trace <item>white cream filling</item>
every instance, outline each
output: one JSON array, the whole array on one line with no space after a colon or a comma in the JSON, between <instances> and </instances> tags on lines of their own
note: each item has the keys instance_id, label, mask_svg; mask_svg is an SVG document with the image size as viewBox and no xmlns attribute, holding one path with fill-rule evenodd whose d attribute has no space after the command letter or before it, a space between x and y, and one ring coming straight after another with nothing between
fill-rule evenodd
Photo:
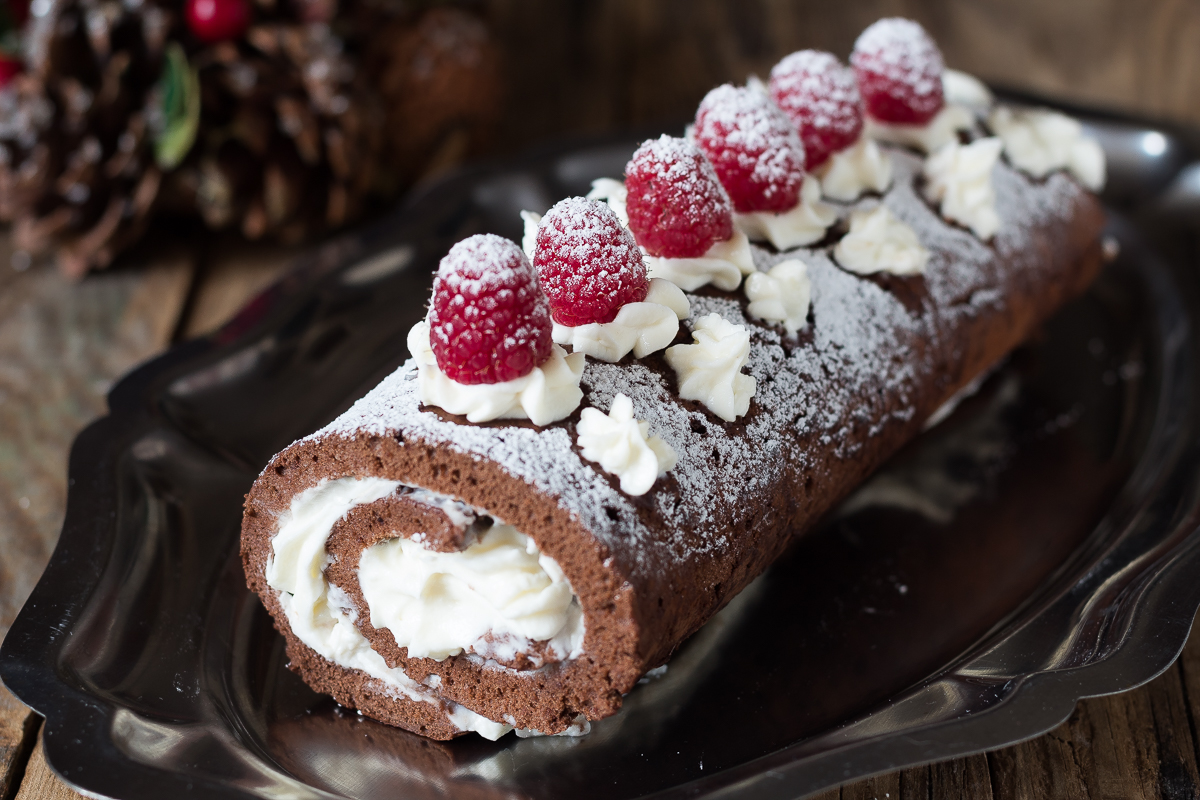
<instances>
[{"instance_id":1,"label":"white cream filling","mask_svg":"<svg viewBox=\"0 0 1200 800\"><path fill-rule=\"evenodd\" d=\"M876 140L914 148L931 154L948 143L958 141L957 133L961 130L968 130L974 125L975 115L968 107L955 104L947 104L925 125L896 124L886 123L866 116L864 135Z\"/></svg>"},{"instance_id":2,"label":"white cream filling","mask_svg":"<svg viewBox=\"0 0 1200 800\"><path fill-rule=\"evenodd\" d=\"M633 414L632 400L624 394L618 393L614 399L609 414L592 407L583 408L577 428L577 442L585 459L599 463L601 468L619 478L621 490L632 496L639 496L648 492L657 479L675 466L678 460L677 455L671 447L659 437L649 437L649 422L637 420Z\"/></svg>"},{"instance_id":3,"label":"white cream filling","mask_svg":"<svg viewBox=\"0 0 1200 800\"><path fill-rule=\"evenodd\" d=\"M280 605L294 634L304 643L326 659L344 668L360 670L376 680L387 693L442 707L453 724L463 731L476 731L486 738L495 740L512 730L512 726L490 720L462 706L439 697L427 687L409 678L403 669L389 667L354 625L354 610L344 592L330 586L325 579L324 570L330 562L324 545L335 523L356 506L381 499L396 491L400 483L378 478L326 480L293 497L288 511L281 515L279 529L272 541L272 551L267 560L265 574L268 584L279 593Z\"/></svg>"},{"instance_id":4,"label":"white cream filling","mask_svg":"<svg viewBox=\"0 0 1200 800\"><path fill-rule=\"evenodd\" d=\"M732 324L715 312L697 319L693 327L694 344L670 346L664 353L665 359L677 374L680 398L699 401L720 418L732 422L739 416L746 414L756 388L755 378L740 372L749 359L750 335L745 326Z\"/></svg>"},{"instance_id":5,"label":"white cream filling","mask_svg":"<svg viewBox=\"0 0 1200 800\"><path fill-rule=\"evenodd\" d=\"M837 220L836 208L820 201L822 189L820 181L816 179L806 179L802 186L799 203L790 210L778 213L768 212L734 213L735 226L752 240L758 241L767 240L781 251L816 242L824 237L826 229Z\"/></svg>"},{"instance_id":6,"label":"white cream filling","mask_svg":"<svg viewBox=\"0 0 1200 800\"><path fill-rule=\"evenodd\" d=\"M1033 177L1042 178L1054 170L1066 169L1091 191L1102 190L1106 177L1106 165L1104 152L1097 142L1084 136L1082 127L1079 122L1063 114L1046 109L1016 109L1000 105L992 111L988 121L989 126L1003 141L1005 153L1012 164Z\"/></svg>"},{"instance_id":7,"label":"white cream filling","mask_svg":"<svg viewBox=\"0 0 1200 800\"><path fill-rule=\"evenodd\" d=\"M806 325L811 296L811 284L806 265L798 259L789 259L776 264L767 272L756 272L747 277L744 286L744 291L749 301L747 312L754 317L782 324L788 334L794 334Z\"/></svg>"},{"instance_id":8,"label":"white cream filling","mask_svg":"<svg viewBox=\"0 0 1200 800\"><path fill-rule=\"evenodd\" d=\"M956 141L950 142L926 159L923 172L927 180L925 194L933 202L939 203L942 217L970 228L980 239L988 240L996 233L1000 225L991 173L1003 149L1001 139L989 136L964 146Z\"/></svg>"},{"instance_id":9,"label":"white cream filling","mask_svg":"<svg viewBox=\"0 0 1200 800\"><path fill-rule=\"evenodd\" d=\"M638 359L668 346L675 337L681 320L690 316L690 304L680 288L670 281L652 277L645 301L626 304L619 309L616 316L611 322L569 326L554 323L552 335L554 343L572 346L573 352L585 354L602 361L617 362L631 351Z\"/></svg>"},{"instance_id":10,"label":"white cream filling","mask_svg":"<svg viewBox=\"0 0 1200 800\"><path fill-rule=\"evenodd\" d=\"M964 106L973 111L985 113L994 103L993 95L986 85L975 77L967 73L952 69L944 69L942 77L942 81L944 102L948 105Z\"/></svg>"},{"instance_id":11,"label":"white cream filling","mask_svg":"<svg viewBox=\"0 0 1200 800\"><path fill-rule=\"evenodd\" d=\"M928 250L922 246L914 230L898 218L883 204L871 210L857 210L851 213L849 231L834 248L835 261L845 269L863 275L881 272L888 272L899 275L923 274L930 255Z\"/></svg>"},{"instance_id":12,"label":"white cream filling","mask_svg":"<svg viewBox=\"0 0 1200 800\"><path fill-rule=\"evenodd\" d=\"M880 149L876 141L864 135L849 147L833 154L813 173L821 180L821 190L824 196L834 200L849 202L858 198L863 192L870 191L882 193L890 187L893 177L893 169L890 157Z\"/></svg>"},{"instance_id":13,"label":"white cream filling","mask_svg":"<svg viewBox=\"0 0 1200 800\"><path fill-rule=\"evenodd\" d=\"M734 291L740 286L743 276L752 273L755 269L748 237L740 231L736 230L730 239L714 243L703 256L695 258L665 258L646 255L645 260L648 277L666 279L685 291L694 291L710 283L720 290Z\"/></svg>"},{"instance_id":14,"label":"white cream filling","mask_svg":"<svg viewBox=\"0 0 1200 800\"><path fill-rule=\"evenodd\" d=\"M421 320L408 333L408 348L417 366L418 393L423 404L439 407L450 413L464 415L468 421L477 423L498 419L528 419L537 425L542 426L569 416L581 402L583 394L579 387L585 361L583 353L566 354L560 346L554 345L549 359L526 375L513 380L489 384L461 384L448 377L439 367L430 344L428 321Z\"/></svg>"},{"instance_id":15,"label":"white cream filling","mask_svg":"<svg viewBox=\"0 0 1200 800\"><path fill-rule=\"evenodd\" d=\"M533 642L545 642L559 660L574 658L582 653L584 633L583 615L571 587L555 560L541 553L534 542L511 526L498 522L461 552L434 552L414 538L393 538L369 547L362 553L357 574L373 627L389 629L398 646L406 647L410 656L440 660L468 651L489 660L512 661L519 653L528 653Z\"/></svg>"}]
</instances>

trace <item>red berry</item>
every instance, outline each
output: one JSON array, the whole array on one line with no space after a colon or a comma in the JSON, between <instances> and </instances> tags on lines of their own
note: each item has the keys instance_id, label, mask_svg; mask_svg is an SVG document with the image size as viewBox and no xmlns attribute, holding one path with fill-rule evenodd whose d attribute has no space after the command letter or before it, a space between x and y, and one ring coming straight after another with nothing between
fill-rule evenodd
<instances>
[{"instance_id":1,"label":"red berry","mask_svg":"<svg viewBox=\"0 0 1200 800\"><path fill-rule=\"evenodd\" d=\"M551 323L547 300L538 286L534 270L520 247L507 239L491 234L478 234L457 243L441 261L434 283L433 299L429 313L430 341L439 367L451 379L463 384L482 384L502 382L522 377L547 360L551 352Z\"/></svg>"},{"instance_id":2,"label":"red berry","mask_svg":"<svg viewBox=\"0 0 1200 800\"><path fill-rule=\"evenodd\" d=\"M0 88L2 88L10 83L14 77L22 71L23 67L22 61L17 58L12 58L4 55L0 55Z\"/></svg>"},{"instance_id":3,"label":"red berry","mask_svg":"<svg viewBox=\"0 0 1200 800\"><path fill-rule=\"evenodd\" d=\"M726 84L710 91L699 106L694 133L694 140L712 163L736 210L743 213L759 211L780 212L793 208L798 202L804 178L805 158L804 148L797 131L786 115L773 105L767 97L755 90Z\"/></svg>"},{"instance_id":4,"label":"red berry","mask_svg":"<svg viewBox=\"0 0 1200 800\"><path fill-rule=\"evenodd\" d=\"M644 142L625 167L629 226L639 244L652 256L671 258L693 258L703 256L714 243L730 239L734 235L731 203L712 166L697 147L687 140L665 136Z\"/></svg>"},{"instance_id":5,"label":"red berry","mask_svg":"<svg viewBox=\"0 0 1200 800\"><path fill-rule=\"evenodd\" d=\"M649 285L642 254L632 233L623 225L606 203L575 197L560 201L543 217L538 232L534 261L539 283L548 298L553 321L572 327L586 324L611 322L624 304L645 300Z\"/></svg>"},{"instance_id":6,"label":"red berry","mask_svg":"<svg viewBox=\"0 0 1200 800\"><path fill-rule=\"evenodd\" d=\"M789 117L800 133L805 151L807 169L812 170L826 161L831 154L851 146L861 135L863 124L860 95L852 72L843 66L833 54L812 50L803 50L785 57L771 71L769 87L771 98Z\"/></svg>"},{"instance_id":7,"label":"red berry","mask_svg":"<svg viewBox=\"0 0 1200 800\"><path fill-rule=\"evenodd\" d=\"M186 0L186 16L188 25L192 33L203 42L210 43L238 38L246 31L250 22L250 9L247 0Z\"/></svg>"},{"instance_id":8,"label":"red berry","mask_svg":"<svg viewBox=\"0 0 1200 800\"><path fill-rule=\"evenodd\" d=\"M942 56L935 43L918 23L902 18L884 18L869 26L858 38L851 59L867 112L874 118L886 123L923 125L933 118L944 105L942 83L944 67Z\"/></svg>"}]
</instances>

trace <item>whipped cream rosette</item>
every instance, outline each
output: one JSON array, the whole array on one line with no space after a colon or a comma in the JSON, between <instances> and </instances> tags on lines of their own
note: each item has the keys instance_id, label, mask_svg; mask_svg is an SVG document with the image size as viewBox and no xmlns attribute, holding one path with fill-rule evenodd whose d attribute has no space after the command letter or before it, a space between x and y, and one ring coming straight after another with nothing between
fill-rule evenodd
<instances>
[{"instance_id":1,"label":"whipped cream rosette","mask_svg":"<svg viewBox=\"0 0 1200 800\"><path fill-rule=\"evenodd\" d=\"M680 398L698 401L723 420L730 422L747 413L756 388L755 377L742 373L750 354L750 333L746 326L731 323L714 312L696 320L692 332L694 343L674 346L666 350L665 359L676 372Z\"/></svg>"},{"instance_id":2,"label":"whipped cream rosette","mask_svg":"<svg viewBox=\"0 0 1200 800\"><path fill-rule=\"evenodd\" d=\"M1052 171L1066 170L1091 191L1101 191L1106 178L1106 163L1104 153L1096 141L1085 136L1081 123L1061 113L1046 109L1030 108L1018 109L999 105L988 116L988 125L1003 142L1005 155L1014 166L1036 178L1043 178Z\"/></svg>"},{"instance_id":3,"label":"whipped cream rosette","mask_svg":"<svg viewBox=\"0 0 1200 800\"><path fill-rule=\"evenodd\" d=\"M956 105L969 109L976 114L985 116L995 103L995 99L992 93L984 83L970 74L955 69L945 68L942 74L943 100L948 105Z\"/></svg>"},{"instance_id":4,"label":"whipped cream rosette","mask_svg":"<svg viewBox=\"0 0 1200 800\"><path fill-rule=\"evenodd\" d=\"M920 125L902 124L891 124L868 118L865 131L866 137L874 141L898 144L928 153L932 153L948 143L959 140L959 131L968 131L975 125L975 114L968 108L958 105L946 105L929 122Z\"/></svg>"},{"instance_id":5,"label":"whipped cream rosette","mask_svg":"<svg viewBox=\"0 0 1200 800\"><path fill-rule=\"evenodd\" d=\"M802 260L791 258L777 263L765 272L756 272L748 276L744 284L744 292L749 302L746 309L748 316L781 325L790 336L806 326L811 296L811 282L807 273L807 267Z\"/></svg>"},{"instance_id":6,"label":"whipped cream rosette","mask_svg":"<svg viewBox=\"0 0 1200 800\"><path fill-rule=\"evenodd\" d=\"M838 264L849 271L864 275L886 272L898 275L913 275L923 273L929 259L929 251L921 245L915 231L892 213L886 206L881 204L872 210L860 209L851 213L848 233L834 247L834 257Z\"/></svg>"},{"instance_id":7,"label":"whipped cream rosette","mask_svg":"<svg viewBox=\"0 0 1200 800\"><path fill-rule=\"evenodd\" d=\"M657 478L666 474L678 461L677 453L659 436L649 436L649 423L634 417L632 400L624 394L618 394L613 400L611 409L607 414L595 408L584 408L577 429L577 443L584 458L598 463L605 471L618 477L622 491L632 496L640 496L649 491Z\"/></svg>"},{"instance_id":8,"label":"whipped cream rosette","mask_svg":"<svg viewBox=\"0 0 1200 800\"><path fill-rule=\"evenodd\" d=\"M947 144L925 161L924 172L926 180L925 194L931 201L939 204L943 217L970 229L981 239L990 240L999 229L1001 224L993 181L993 170L999 159L1003 146L998 138L988 137L964 146L955 141Z\"/></svg>"}]
</instances>

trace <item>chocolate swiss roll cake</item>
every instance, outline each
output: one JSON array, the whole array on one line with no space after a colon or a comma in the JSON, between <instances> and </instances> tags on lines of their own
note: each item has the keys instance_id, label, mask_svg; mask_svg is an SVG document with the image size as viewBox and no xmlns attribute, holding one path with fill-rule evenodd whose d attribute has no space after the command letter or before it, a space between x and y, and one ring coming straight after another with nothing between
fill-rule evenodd
<instances>
[{"instance_id":1,"label":"chocolate swiss roll cake","mask_svg":"<svg viewBox=\"0 0 1200 800\"><path fill-rule=\"evenodd\" d=\"M590 198L566 198L543 216L527 212L525 247L485 234L456 244L438 269L428 318L409 333L410 359L335 421L276 455L246 498L242 548L246 575L286 639L290 665L310 686L371 717L441 740L474 730L485 736L576 733L620 709L622 697L770 565L788 545L1095 276L1101 263L1102 208L1087 187L1103 180L1103 159L1074 122L1046 110L997 108L981 85L960 74L944 76L937 50L914 23L884 19L859 38L851 72L830 55L803 51L779 63L766 86L720 87L704 99L689 139L651 139L634 154L623 180L598 181ZM910 70L939 77L936 102L912 93L929 82L886 66L889 48L908 53Z\"/></svg>"}]
</instances>

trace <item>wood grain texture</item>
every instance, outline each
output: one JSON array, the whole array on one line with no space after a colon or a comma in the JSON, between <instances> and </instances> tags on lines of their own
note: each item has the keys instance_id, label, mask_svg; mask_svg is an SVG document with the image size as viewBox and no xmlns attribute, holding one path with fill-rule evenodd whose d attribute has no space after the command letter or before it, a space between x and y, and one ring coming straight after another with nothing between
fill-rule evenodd
<instances>
[{"instance_id":1,"label":"wood grain texture","mask_svg":"<svg viewBox=\"0 0 1200 800\"><path fill-rule=\"evenodd\" d=\"M41 735L39 734L28 763L20 789L16 796L16 800L84 800L84 796L74 791L64 783L51 771L44 758Z\"/></svg>"},{"instance_id":2,"label":"wood grain texture","mask_svg":"<svg viewBox=\"0 0 1200 800\"><path fill-rule=\"evenodd\" d=\"M0 554L0 639L5 633L40 574L58 537L65 506L67 453L76 433L105 410L104 395L119 376L168 346L177 332L195 336L217 328L282 272L295 254L295 249L249 244L228 238L209 245L204 272L196 277L196 257L187 247L163 242L133 251L119 270L91 275L77 285L66 281L48 266L18 272L7 267L12 255L8 235L0 235ZM47 767L41 748L37 716L0 687L0 798L80 798Z\"/></svg>"},{"instance_id":3,"label":"wood grain texture","mask_svg":"<svg viewBox=\"0 0 1200 800\"><path fill-rule=\"evenodd\" d=\"M1081 704L1070 725L1073 749L1084 773L1088 778L1090 796L1100 798L1147 800L1156 796L1157 746L1147 693L1143 691L1092 700Z\"/></svg>"},{"instance_id":4,"label":"wood grain texture","mask_svg":"<svg viewBox=\"0 0 1200 800\"><path fill-rule=\"evenodd\" d=\"M196 285L180 329L182 339L194 338L214 331L236 314L248 300L277 279L303 248L266 243L249 242L233 237L221 237L210 244L196 279Z\"/></svg>"},{"instance_id":5,"label":"wood grain texture","mask_svg":"<svg viewBox=\"0 0 1200 800\"><path fill-rule=\"evenodd\" d=\"M1200 796L1200 778L1197 771L1197 759L1192 720L1184 691L1180 665L1176 664L1156 680L1146 686L1143 691L1148 697L1154 732L1153 738L1157 745L1157 766L1156 783L1159 796L1167 798L1194 798Z\"/></svg>"},{"instance_id":6,"label":"wood grain texture","mask_svg":"<svg viewBox=\"0 0 1200 800\"><path fill-rule=\"evenodd\" d=\"M105 411L105 395L115 379L168 344L190 280L190 261L174 256L148 265L95 275L78 284L67 283L53 268L36 268L17 274L5 267L0 278L0 551L0 637L7 629L40 574L57 539L65 507L67 454L74 437L85 424ZM0 237L0 265L7 265L8 237Z\"/></svg>"},{"instance_id":7,"label":"wood grain texture","mask_svg":"<svg viewBox=\"0 0 1200 800\"><path fill-rule=\"evenodd\" d=\"M932 797L963 798L978 798L978 800L991 800L993 794L988 764L986 755L974 755L963 758L931 765L930 772L930 789Z\"/></svg>"},{"instance_id":8,"label":"wood grain texture","mask_svg":"<svg viewBox=\"0 0 1200 800\"><path fill-rule=\"evenodd\" d=\"M1136 3L1108 0L870 0L852 4L799 0L604 0L564 3L554 0L488 0L485 5L507 56L511 106L521 112L507 115L501 140L509 151L551 135L689 119L706 91L726 81L741 82L751 73L765 77L782 56L802 48L825 49L846 59L861 29L882 16L901 15L920 20L938 40L948 64L995 82L1057 98L1186 122L1200 122L1200 4L1192 0L1157 0Z\"/></svg>"},{"instance_id":9,"label":"wood grain texture","mask_svg":"<svg viewBox=\"0 0 1200 800\"><path fill-rule=\"evenodd\" d=\"M12 696L4 687L0 685L0 798L10 798L15 794L27 760L37 726L38 719L36 715Z\"/></svg>"},{"instance_id":10,"label":"wood grain texture","mask_svg":"<svg viewBox=\"0 0 1200 800\"><path fill-rule=\"evenodd\" d=\"M1070 718L1056 729L1035 739L989 753L898 772L901 800L973 800L978 797L999 800L1182 800L1200 797L1194 732L1196 680L1200 675L1200 635L1192 633L1181 660L1145 687L1126 693L1082 701ZM841 787L840 793L827 793L832 798L883 797L876 787L891 787L889 775Z\"/></svg>"},{"instance_id":11,"label":"wood grain texture","mask_svg":"<svg viewBox=\"0 0 1200 800\"><path fill-rule=\"evenodd\" d=\"M994 797L998 800L1039 800L1051 798L1058 800L1086 800L1089 796L1085 779L1075 755L1070 735L1070 722L1033 740L994 752L988 755Z\"/></svg>"},{"instance_id":12,"label":"wood grain texture","mask_svg":"<svg viewBox=\"0 0 1200 800\"><path fill-rule=\"evenodd\" d=\"M915 768L907 769L900 772L901 800L929 800L932 791L931 782L931 766L922 766Z\"/></svg>"}]
</instances>

